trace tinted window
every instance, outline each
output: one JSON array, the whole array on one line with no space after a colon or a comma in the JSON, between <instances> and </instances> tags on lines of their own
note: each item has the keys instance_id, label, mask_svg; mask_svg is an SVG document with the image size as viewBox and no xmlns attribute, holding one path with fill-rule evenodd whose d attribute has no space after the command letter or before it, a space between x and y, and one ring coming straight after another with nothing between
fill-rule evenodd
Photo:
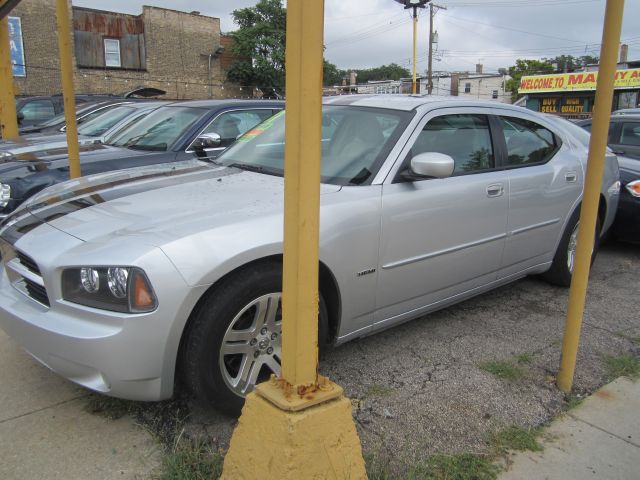
<instances>
[{"instance_id":1,"label":"tinted window","mask_svg":"<svg viewBox=\"0 0 640 480\"><path fill-rule=\"evenodd\" d=\"M463 114L459 115L447 115L433 118L426 125L410 151L410 157L421 153L434 152L445 154L453 158L455 163L454 174L458 174L477 171L484 171L495 167L495 162L487 116L471 114Z\"/></svg>"},{"instance_id":2,"label":"tinted window","mask_svg":"<svg viewBox=\"0 0 640 480\"><path fill-rule=\"evenodd\" d=\"M636 146L640 146L640 122L628 123L624 122L622 125L620 140L620 144L627 145Z\"/></svg>"},{"instance_id":3,"label":"tinted window","mask_svg":"<svg viewBox=\"0 0 640 480\"><path fill-rule=\"evenodd\" d=\"M221 147L226 147L234 143L237 137L249 130L268 118L272 115L272 109L262 109L260 110L240 111L228 112L224 113L219 116L205 129L203 133L217 133L222 138Z\"/></svg>"},{"instance_id":4,"label":"tinted window","mask_svg":"<svg viewBox=\"0 0 640 480\"><path fill-rule=\"evenodd\" d=\"M20 111L24 116L23 123L35 123L44 121L54 117L55 113L53 103L48 100L35 100L27 103L24 106Z\"/></svg>"},{"instance_id":5,"label":"tinted window","mask_svg":"<svg viewBox=\"0 0 640 480\"><path fill-rule=\"evenodd\" d=\"M505 137L508 155L506 165L513 166L542 163L548 161L555 153L558 147L553 133L547 129L536 123L527 120L511 117L500 117Z\"/></svg>"}]
</instances>

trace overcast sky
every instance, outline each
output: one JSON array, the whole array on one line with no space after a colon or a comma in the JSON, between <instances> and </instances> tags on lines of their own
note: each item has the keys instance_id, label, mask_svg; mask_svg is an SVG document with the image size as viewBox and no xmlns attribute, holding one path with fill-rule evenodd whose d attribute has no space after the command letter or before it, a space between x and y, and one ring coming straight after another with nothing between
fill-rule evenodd
<instances>
[{"instance_id":1,"label":"overcast sky","mask_svg":"<svg viewBox=\"0 0 640 480\"><path fill-rule=\"evenodd\" d=\"M435 26L439 41L433 69L437 71L475 70L475 63L483 63L486 72L496 72L498 68L511 66L517 58L537 58L568 54L576 56L587 54L599 55L605 0L435 0L437 4L447 8L436 13ZM325 0L325 58L341 68L366 68L394 62L411 69L412 30L410 14L393 0L373 0L359 1ZM233 9L254 5L257 0L240 0L232 2L219 0L73 0L74 5L138 14L144 4L190 11L195 10L207 15L221 18L223 33L236 29L231 13ZM626 0L622 40L630 45L629 60L640 60L640 0ZM418 30L418 71L423 72L427 65L428 17L427 10L420 10Z\"/></svg>"}]
</instances>

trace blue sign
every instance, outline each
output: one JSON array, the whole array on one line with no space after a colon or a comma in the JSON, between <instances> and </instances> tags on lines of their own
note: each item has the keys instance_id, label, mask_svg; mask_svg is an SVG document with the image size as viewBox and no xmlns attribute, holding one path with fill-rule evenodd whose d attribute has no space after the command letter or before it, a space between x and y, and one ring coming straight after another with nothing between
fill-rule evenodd
<instances>
[{"instance_id":1,"label":"blue sign","mask_svg":"<svg viewBox=\"0 0 640 480\"><path fill-rule=\"evenodd\" d=\"M10 52L10 56L13 67L13 76L20 77L26 77L26 69L23 43L21 27L21 21L19 17L8 17Z\"/></svg>"}]
</instances>

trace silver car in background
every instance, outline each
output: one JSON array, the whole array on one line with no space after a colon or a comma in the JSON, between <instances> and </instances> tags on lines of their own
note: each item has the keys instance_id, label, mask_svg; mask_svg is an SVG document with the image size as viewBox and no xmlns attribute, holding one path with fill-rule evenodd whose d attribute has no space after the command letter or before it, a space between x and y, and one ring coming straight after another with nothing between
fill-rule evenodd
<instances>
[{"instance_id":1,"label":"silver car in background","mask_svg":"<svg viewBox=\"0 0 640 480\"><path fill-rule=\"evenodd\" d=\"M172 396L178 375L197 397L237 414L245 395L272 372L279 373L281 322L281 267L283 223L284 112L251 130L213 163L192 161L165 168L153 167L115 172L59 184L37 195L5 221L0 232L3 268L0 280L0 326L43 364L76 383L109 395L140 400L159 400ZM333 97L324 100L322 134L319 343L339 344L421 316L531 274L541 274L550 281L563 286L570 284L587 154L584 146L564 124L510 105L465 100L394 95ZM619 195L617 158L608 154L601 194L597 239L611 226Z\"/></svg>"}]
</instances>

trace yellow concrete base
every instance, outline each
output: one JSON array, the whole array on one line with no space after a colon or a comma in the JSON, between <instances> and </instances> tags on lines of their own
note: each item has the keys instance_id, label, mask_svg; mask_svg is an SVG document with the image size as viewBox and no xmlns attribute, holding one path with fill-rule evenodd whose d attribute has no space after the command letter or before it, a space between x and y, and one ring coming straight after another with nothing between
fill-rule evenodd
<instances>
[{"instance_id":1,"label":"yellow concrete base","mask_svg":"<svg viewBox=\"0 0 640 480\"><path fill-rule=\"evenodd\" d=\"M343 396L296 412L284 411L254 392L248 395L238 424L232 436L230 447L225 459L222 480L358 480L367 478L360 443L352 416L351 402Z\"/></svg>"}]
</instances>

